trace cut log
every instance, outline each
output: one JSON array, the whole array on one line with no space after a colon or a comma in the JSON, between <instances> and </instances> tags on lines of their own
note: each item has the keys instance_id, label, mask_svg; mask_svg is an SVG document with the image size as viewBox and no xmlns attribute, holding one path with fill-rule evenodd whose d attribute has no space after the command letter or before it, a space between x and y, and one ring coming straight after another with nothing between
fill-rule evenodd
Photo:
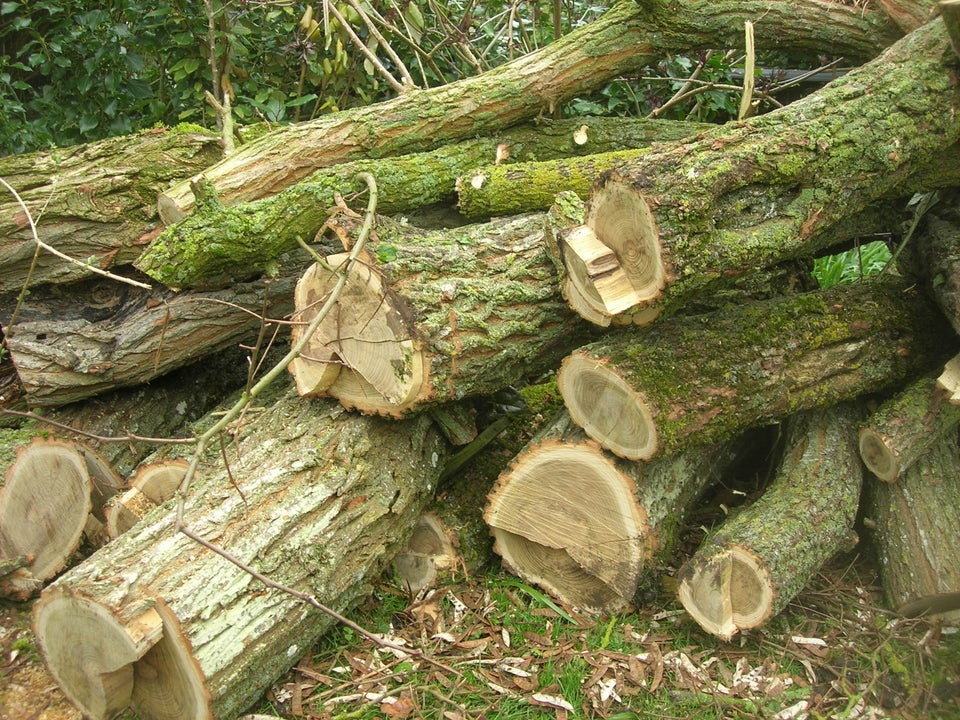
<instances>
[{"instance_id":1,"label":"cut log","mask_svg":"<svg viewBox=\"0 0 960 720\"><path fill-rule=\"evenodd\" d=\"M173 498L179 486L185 477L189 463L184 459L175 459L165 462L153 462L141 466L130 483L129 489L121 495L115 496L105 510L105 533L109 539L114 539L131 529L148 513L156 507Z\"/></svg>"},{"instance_id":2,"label":"cut log","mask_svg":"<svg viewBox=\"0 0 960 720\"><path fill-rule=\"evenodd\" d=\"M274 194L319 168L366 156L378 157L424 151L452 141L483 135L557 109L567 100L603 86L614 77L642 69L672 51L687 51L692 47L738 47L744 20L757 22L757 46L816 54L828 51L854 61L872 58L899 35L881 11L816 0L769 2L757 6L689 0L679 4L660 0L640 7L635 2L619 2L597 20L535 52L486 73L432 89L410 92L387 102L345 111L281 129L243 148L204 173L226 205ZM181 183L168 190L158 201L165 222L177 222L192 210L194 197L189 183Z\"/></svg>"},{"instance_id":3,"label":"cut log","mask_svg":"<svg viewBox=\"0 0 960 720\"><path fill-rule=\"evenodd\" d=\"M905 616L940 615L948 622L960 619L960 553L957 548L957 538L960 534L960 450L954 435L941 438L933 448L913 465L893 484L876 482L868 483L865 492L865 516L872 522L867 525L870 540L877 557L885 594L892 607Z\"/></svg>"},{"instance_id":4,"label":"cut log","mask_svg":"<svg viewBox=\"0 0 960 720\"><path fill-rule=\"evenodd\" d=\"M303 356L290 366L303 395L327 394L360 411L398 416L429 403L493 393L530 375L550 370L563 355L584 340L587 327L559 298L555 269L544 248L545 215L530 215L479 225L427 233L382 219L377 230L378 244L366 261L354 264L345 287L332 311L317 329ZM328 269L318 263L304 274L296 290L297 323L309 323L339 278L333 270L346 260L346 254L327 257ZM298 339L300 324L294 326L293 339Z\"/></svg>"},{"instance_id":5,"label":"cut log","mask_svg":"<svg viewBox=\"0 0 960 720\"><path fill-rule=\"evenodd\" d=\"M563 412L527 446L498 480L483 514L495 538L495 548L507 568L527 580L541 586L563 602L592 613L612 613L622 610L632 601L642 572L663 561L677 541L686 508L711 484L719 479L734 455L723 446L699 447L679 456L650 463L633 463L613 457L587 438Z\"/></svg>"},{"instance_id":6,"label":"cut log","mask_svg":"<svg viewBox=\"0 0 960 720\"><path fill-rule=\"evenodd\" d=\"M6 191L0 191L0 295L19 292L30 273L30 285L70 282L92 276L85 263L104 269L133 262L163 226L155 208L158 194L175 181L188 178L222 159L217 137L196 127L183 129L159 129L46 152L0 158L0 174L21 196L37 225L41 240L79 261L73 265L42 250L32 268L36 248L25 213Z\"/></svg>"},{"instance_id":7,"label":"cut log","mask_svg":"<svg viewBox=\"0 0 960 720\"><path fill-rule=\"evenodd\" d=\"M90 718L107 718L131 704L144 720L232 719L293 665L334 620L294 596L262 586L254 577L175 531L172 508L169 502L149 514L137 526L66 573L44 591L35 609L35 633L49 668L69 698ZM432 494L448 449L426 415L398 423L346 413L331 401L307 401L290 391L244 426L238 439L238 459L231 458L232 482L223 469L210 468L197 478L186 504L185 524L207 541L215 543L275 581L313 597L341 612L367 595L377 577L403 545ZM138 630L146 619L149 632Z\"/></svg>"},{"instance_id":8,"label":"cut log","mask_svg":"<svg viewBox=\"0 0 960 720\"><path fill-rule=\"evenodd\" d=\"M881 197L894 196L912 174L933 161L960 138L960 116L952 110L960 103L960 92L951 64L942 60L950 45L941 21L921 27L873 61L854 70L811 95L774 112L702 134L695 142L675 144L623 165L604 176L591 196L582 235L594 236L587 247L608 247L615 265L600 275L605 284L616 283L615 307L608 307L600 290L582 293L588 298L597 297L597 310L615 314L695 292L713 279L817 252L837 240L833 228ZM577 263L577 249L571 246L567 253ZM595 248L585 258L597 257Z\"/></svg>"},{"instance_id":9,"label":"cut log","mask_svg":"<svg viewBox=\"0 0 960 720\"><path fill-rule=\"evenodd\" d=\"M946 364L943 371L937 380L937 386L948 393L951 404L956 405L960 405L960 353L949 360Z\"/></svg>"},{"instance_id":10,"label":"cut log","mask_svg":"<svg viewBox=\"0 0 960 720\"><path fill-rule=\"evenodd\" d=\"M722 525L683 566L678 575L678 596L685 609L704 630L724 640L730 640L735 633L760 627L782 610L836 552L850 549L856 542L853 526L858 506L863 475L856 444L856 427L862 416L857 408L840 406L795 415L785 424L784 439L786 451L772 483L761 498Z\"/></svg>"},{"instance_id":11,"label":"cut log","mask_svg":"<svg viewBox=\"0 0 960 720\"><path fill-rule=\"evenodd\" d=\"M642 459L675 452L693 443L716 442L733 436L750 426L782 419L795 411L828 405L866 392L881 391L938 365L956 342L948 325L930 301L897 278L884 278L726 309L702 316L669 318L651 327L618 329L567 357L558 374L558 386L573 419L604 447L625 458Z\"/></svg>"},{"instance_id":12,"label":"cut log","mask_svg":"<svg viewBox=\"0 0 960 720\"><path fill-rule=\"evenodd\" d=\"M934 375L926 375L912 382L902 391L882 404L859 431L859 445L861 456L867 468L879 479L885 482L894 482L933 445L943 437L955 432L960 422L960 408L949 403L949 396L938 386Z\"/></svg>"},{"instance_id":13,"label":"cut log","mask_svg":"<svg viewBox=\"0 0 960 720\"><path fill-rule=\"evenodd\" d=\"M254 340L261 323L260 314L266 312L268 317L279 318L293 310L291 300L297 266L286 276L236 284L225 291L174 294L162 287L147 291L103 279L83 281L72 285L39 289L30 295L12 327L4 325L6 343L31 407L48 407L68 404L109 390L141 384L245 340ZM5 311L0 320L5 324L10 319Z\"/></svg>"},{"instance_id":14,"label":"cut log","mask_svg":"<svg viewBox=\"0 0 960 720\"><path fill-rule=\"evenodd\" d=\"M444 525L436 516L428 512L420 517L407 544L394 560L393 569L401 588L413 595L428 587L435 585L438 579L438 574L456 568L461 562L457 549L456 536L453 530Z\"/></svg>"},{"instance_id":15,"label":"cut log","mask_svg":"<svg viewBox=\"0 0 960 720\"><path fill-rule=\"evenodd\" d=\"M14 463L6 469L5 481L0 494L0 559L8 561L21 556L27 560L25 565L0 578L0 594L23 600L39 589L42 584L66 566L68 557L78 548L91 510L91 483L84 456L72 443L39 439L18 449Z\"/></svg>"}]
</instances>

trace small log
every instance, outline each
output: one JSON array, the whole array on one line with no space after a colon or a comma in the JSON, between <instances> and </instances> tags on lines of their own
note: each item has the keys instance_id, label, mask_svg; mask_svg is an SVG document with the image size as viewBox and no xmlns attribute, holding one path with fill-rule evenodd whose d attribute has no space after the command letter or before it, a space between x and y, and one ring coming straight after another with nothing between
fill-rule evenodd
<instances>
[{"instance_id":1,"label":"small log","mask_svg":"<svg viewBox=\"0 0 960 720\"><path fill-rule=\"evenodd\" d=\"M857 512L863 473L856 445L856 427L863 414L848 405L793 415L784 429L785 454L771 485L759 500L722 524L678 573L678 596L685 609L704 630L726 641L739 632L760 627L784 608L831 556L857 542L852 528Z\"/></svg>"},{"instance_id":2,"label":"small log","mask_svg":"<svg viewBox=\"0 0 960 720\"><path fill-rule=\"evenodd\" d=\"M931 302L897 278L884 278L724 309L702 316L669 318L649 328L621 328L566 357L558 374L558 386L573 420L604 447L623 457L641 460L678 451L693 443L716 442L736 435L751 426L779 420L796 411L832 404L864 393L883 390L942 363L952 332Z\"/></svg>"},{"instance_id":3,"label":"small log","mask_svg":"<svg viewBox=\"0 0 960 720\"><path fill-rule=\"evenodd\" d=\"M294 265L284 277L235 284L229 289L214 292L174 294L163 287L148 291L101 279L83 281L67 286L35 290L22 308L14 326L7 325L9 315L0 316L7 346L30 405L34 407L62 406L107 391L140 384L243 341L255 339L264 310L273 319L292 311L291 297L298 266Z\"/></svg>"},{"instance_id":4,"label":"small log","mask_svg":"<svg viewBox=\"0 0 960 720\"><path fill-rule=\"evenodd\" d=\"M438 573L446 572L458 566L461 562L457 549L455 533L433 514L428 512L419 518L406 545L394 560L393 570L402 589L414 595L426 588L435 585L438 579Z\"/></svg>"},{"instance_id":5,"label":"small log","mask_svg":"<svg viewBox=\"0 0 960 720\"><path fill-rule=\"evenodd\" d=\"M946 363L943 371L937 380L937 386L948 394L949 398L949 402L953 405L960 405L960 353Z\"/></svg>"},{"instance_id":6,"label":"small log","mask_svg":"<svg viewBox=\"0 0 960 720\"><path fill-rule=\"evenodd\" d=\"M585 339L586 326L559 297L554 266L544 249L545 215L530 215L484 224L428 233L381 219L377 230L378 244L366 261L355 263L336 305L316 331L302 357L290 365L300 393L306 395L328 394L363 412L399 416L423 405L476 395L491 394L530 375L550 369L560 357ZM327 267L317 264L306 272L297 287L294 338L314 316L339 278L333 270L347 259L345 254L327 257Z\"/></svg>"},{"instance_id":7,"label":"small log","mask_svg":"<svg viewBox=\"0 0 960 720\"><path fill-rule=\"evenodd\" d=\"M723 446L699 447L676 457L649 463L631 463L608 454L586 437L563 412L528 444L509 469L502 474L490 496L483 515L495 538L495 549L508 569L527 580L541 586L563 602L592 613L618 613L631 602L643 571L664 560L676 543L686 508L720 477L734 455Z\"/></svg>"},{"instance_id":8,"label":"small log","mask_svg":"<svg viewBox=\"0 0 960 720\"><path fill-rule=\"evenodd\" d=\"M183 459L174 459L164 462L152 462L139 467L126 492L113 498L105 510L105 534L110 539L114 539L131 529L150 511L173 497L186 474L189 463Z\"/></svg>"},{"instance_id":9,"label":"small log","mask_svg":"<svg viewBox=\"0 0 960 720\"><path fill-rule=\"evenodd\" d=\"M893 484L874 482L866 484L864 506L869 538L877 557L883 588L891 606L904 616L941 615L946 622L956 622L960 617L960 553L957 549L957 539L960 535L960 453L956 435L943 437Z\"/></svg>"},{"instance_id":10,"label":"small log","mask_svg":"<svg viewBox=\"0 0 960 720\"><path fill-rule=\"evenodd\" d=\"M607 307L601 292L583 294L600 296L599 310L613 314L694 293L715 278L775 264L788 258L814 254L837 240L834 227L881 198L894 195L923 166L929 164L960 139L960 116L951 110L960 102L960 87L955 83L950 65L941 60L949 44L942 23L934 22L919 28L877 58L829 84L825 88L779 110L702 134L694 142L676 143L632 161L603 176L591 198L581 235L594 235L583 256L574 245L565 250L570 263L583 265L598 255L594 246L608 247L615 265L600 276L609 284L615 282L617 307Z\"/></svg>"},{"instance_id":11,"label":"small log","mask_svg":"<svg viewBox=\"0 0 960 720\"><path fill-rule=\"evenodd\" d=\"M89 717L103 720L130 705L146 720L232 719L286 672L335 621L292 595L262 586L254 577L176 531L170 501L47 587L35 607L35 634L51 672L71 700ZM224 469L211 468L198 476L186 502L185 522L193 531L278 582L308 595L341 612L362 599L405 542L435 488L448 448L425 414L400 423L346 413L331 401L307 401L288 391L242 428L231 464L233 483Z\"/></svg>"},{"instance_id":12,"label":"small log","mask_svg":"<svg viewBox=\"0 0 960 720\"><path fill-rule=\"evenodd\" d=\"M29 285L72 282L93 276L89 264L103 270L133 262L163 227L155 207L158 194L173 182L188 178L219 161L222 156L216 135L197 128L153 129L133 135L111 138L84 145L0 158L0 175L18 192L37 225L41 240L79 261L74 265L42 250L33 261L37 248L23 210L5 190L0 191L0 295L19 292L30 276Z\"/></svg>"},{"instance_id":13,"label":"small log","mask_svg":"<svg viewBox=\"0 0 960 720\"><path fill-rule=\"evenodd\" d=\"M72 443L39 439L17 450L15 462L6 469L4 486L0 492L0 558L11 560L18 557L30 558L28 564L0 578L0 594L23 600L39 589L42 584L66 566L68 558L79 546L91 508L91 483L84 456Z\"/></svg>"},{"instance_id":14,"label":"small log","mask_svg":"<svg viewBox=\"0 0 960 720\"><path fill-rule=\"evenodd\" d=\"M955 431L960 423L960 407L949 404L949 396L938 387L935 376L925 375L885 402L869 417L865 426L860 429L859 436L860 454L867 468L879 479L885 482L895 482L920 457L941 438Z\"/></svg>"}]
</instances>

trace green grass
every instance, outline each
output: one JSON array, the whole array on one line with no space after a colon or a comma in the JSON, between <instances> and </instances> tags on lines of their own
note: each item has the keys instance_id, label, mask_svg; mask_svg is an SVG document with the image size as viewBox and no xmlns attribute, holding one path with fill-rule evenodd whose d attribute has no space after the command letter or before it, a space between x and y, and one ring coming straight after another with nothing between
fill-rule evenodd
<instances>
[{"instance_id":1,"label":"green grass","mask_svg":"<svg viewBox=\"0 0 960 720\"><path fill-rule=\"evenodd\" d=\"M838 254L817 258L814 262L813 274L822 288L855 281L878 273L884 268L891 258L891 253L885 244L880 241L875 241Z\"/></svg>"}]
</instances>

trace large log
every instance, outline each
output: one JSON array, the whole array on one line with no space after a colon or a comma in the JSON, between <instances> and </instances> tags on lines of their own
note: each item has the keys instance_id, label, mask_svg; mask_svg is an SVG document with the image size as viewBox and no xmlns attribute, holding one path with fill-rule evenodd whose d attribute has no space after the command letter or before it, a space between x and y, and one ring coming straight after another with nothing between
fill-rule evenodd
<instances>
[{"instance_id":1,"label":"large log","mask_svg":"<svg viewBox=\"0 0 960 720\"><path fill-rule=\"evenodd\" d=\"M138 385L245 340L254 340L261 325L261 312L276 320L291 311L297 264L286 267L287 275L273 280L266 278L234 285L221 291L176 294L161 286L149 291L98 278L63 286L52 286L34 290L21 309L13 326L7 325L7 311L0 318L6 338L6 345L18 373L29 405L38 408L64 405L114 389Z\"/></svg>"},{"instance_id":2,"label":"large log","mask_svg":"<svg viewBox=\"0 0 960 720\"><path fill-rule=\"evenodd\" d=\"M250 574L177 532L169 502L45 589L35 609L35 632L47 664L68 697L90 718L107 719L130 705L146 720L232 719L300 658L334 619L294 596L262 585ZM215 464L198 476L187 500L184 523L205 540L217 544L268 577L341 612L370 593L371 584L403 544L436 485L448 447L425 415L399 423L349 414L330 401L302 400L290 391L241 428L237 456L230 455L232 477Z\"/></svg>"},{"instance_id":3,"label":"large log","mask_svg":"<svg viewBox=\"0 0 960 720\"><path fill-rule=\"evenodd\" d=\"M604 447L626 458L645 459L677 451L693 443L715 442L735 435L750 425L779 420L796 411L832 404L865 392L885 389L938 365L956 342L948 325L930 301L898 278L884 278L730 308L702 316L669 318L647 328L628 328L611 332L566 358L558 374L558 385L573 419Z\"/></svg>"},{"instance_id":4,"label":"large log","mask_svg":"<svg viewBox=\"0 0 960 720\"><path fill-rule=\"evenodd\" d=\"M816 0L797 2L713 2L690 0L678 3L659 0L653 3L618 2L602 17L533 53L484 74L432 89L408 92L393 100L342 112L278 130L240 150L204 173L226 204L272 195L317 169L366 156L384 156L428 150L456 140L485 134L556 109L566 100L603 86L612 78L656 62L662 54L698 47L737 47L741 41L744 20L756 22L758 47L817 54L827 51L855 61L871 58L899 35L884 13L870 7L860 8ZM159 198L160 211L167 223L181 220L193 207L193 193L189 183L179 183Z\"/></svg>"},{"instance_id":5,"label":"large log","mask_svg":"<svg viewBox=\"0 0 960 720\"><path fill-rule=\"evenodd\" d=\"M919 28L872 61L834 81L821 90L780 110L702 134L695 142L677 144L643 156L606 174L590 198L585 222L564 250L569 273L600 311L616 314L694 292L713 279L813 253L836 241L834 227L881 197L891 196L923 166L929 164L960 139L960 85L956 84L953 55L941 20ZM605 249L615 267L594 279L587 264Z\"/></svg>"},{"instance_id":6,"label":"large log","mask_svg":"<svg viewBox=\"0 0 960 720\"><path fill-rule=\"evenodd\" d=\"M940 615L948 622L960 618L960 553L957 549L957 538L960 534L960 452L956 436L944 437L893 484L877 482L868 483L865 489L865 516L873 521L867 525L871 543L877 557L886 596L892 607L905 616Z\"/></svg>"},{"instance_id":7,"label":"large log","mask_svg":"<svg viewBox=\"0 0 960 720\"><path fill-rule=\"evenodd\" d=\"M425 404L495 392L530 375L550 370L561 357L586 339L589 327L570 311L558 294L555 268L545 249L544 234L551 229L546 215L531 215L429 233L384 220L378 224L376 245L363 263L353 263L344 291L313 336L303 356L290 366L303 395L328 394L361 411L399 416ZM297 322L310 322L339 278L334 270L345 260L345 255L327 257L327 266L313 265L297 285ZM570 222L555 213L552 223ZM294 327L294 339L299 338L300 324Z\"/></svg>"},{"instance_id":8,"label":"large log","mask_svg":"<svg viewBox=\"0 0 960 720\"><path fill-rule=\"evenodd\" d=\"M41 250L31 271L36 248L25 213L5 190L0 193L0 296L20 290L30 272L30 285L52 282L69 282L91 276L87 263L102 269L132 263L163 226L155 208L158 194L173 182L190 177L222 158L217 137L198 128L153 129L145 132L57 150L0 158L0 176L18 192L38 226L40 239L79 261L74 265Z\"/></svg>"},{"instance_id":9,"label":"large log","mask_svg":"<svg viewBox=\"0 0 960 720\"><path fill-rule=\"evenodd\" d=\"M863 414L854 406L837 406L792 416L784 429L785 453L772 484L756 502L722 524L718 531L709 537L693 557L684 564L678 575L678 596L688 613L707 631L727 641L738 632L760 627L785 607L834 553L849 549L856 541L853 526L858 507L863 474L856 446L856 426Z\"/></svg>"},{"instance_id":10,"label":"large log","mask_svg":"<svg viewBox=\"0 0 960 720\"><path fill-rule=\"evenodd\" d=\"M646 463L626 462L600 449L563 412L529 443L496 483L483 514L495 538L495 549L509 569L527 580L540 585L566 603L589 612L610 613L624 609L631 602L643 572L663 564L678 540L686 510L710 485L717 481L736 454L726 446L700 446L676 457Z\"/></svg>"}]
</instances>

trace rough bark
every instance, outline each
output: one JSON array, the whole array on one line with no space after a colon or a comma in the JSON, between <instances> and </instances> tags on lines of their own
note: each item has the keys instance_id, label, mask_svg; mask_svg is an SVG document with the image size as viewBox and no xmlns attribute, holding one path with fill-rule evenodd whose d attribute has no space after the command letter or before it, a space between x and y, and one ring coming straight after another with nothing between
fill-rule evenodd
<instances>
[{"instance_id":1,"label":"rough bark","mask_svg":"<svg viewBox=\"0 0 960 720\"><path fill-rule=\"evenodd\" d=\"M91 507L91 482L85 458L81 451L71 443L39 439L20 448L13 463L6 470L4 484L0 491L0 562L21 558L25 560L17 569L6 575L0 574L0 594L23 600L38 590L43 583L65 567L69 557L79 546Z\"/></svg>"},{"instance_id":2,"label":"rough bark","mask_svg":"<svg viewBox=\"0 0 960 720\"><path fill-rule=\"evenodd\" d=\"M773 264L787 258L812 254L835 241L834 227L881 197L893 195L921 166L931 163L960 137L960 90L943 23L937 20L913 32L877 58L829 84L825 88L780 110L702 134L696 141L676 144L644 156L604 176L590 199L585 225L575 238L588 244L568 244L564 255L569 269L578 264L578 252L596 257L594 246L609 248L615 256L619 280L612 290L601 291L589 274L583 277L585 295L611 314L659 304L669 297L689 294L715 278ZM599 277L610 284L611 271Z\"/></svg>"},{"instance_id":3,"label":"rough bark","mask_svg":"<svg viewBox=\"0 0 960 720\"><path fill-rule=\"evenodd\" d=\"M699 47L739 47L744 20L757 22L757 46L818 54L826 50L856 60L871 58L899 35L881 11L812 0L801 2L747 2L725 3L687 0L681 4L660 0L654 3L619 2L598 20L577 30L538 51L482 75L427 90L409 92L392 100L343 112L276 131L242 149L204 173L226 204L273 194L317 169L364 156L383 156L427 150L452 141L484 134L556 109L566 100L603 86L609 79L656 62L662 54ZM167 222L177 222L193 208L193 193L188 183L179 183L160 198L160 209Z\"/></svg>"},{"instance_id":4,"label":"rough bark","mask_svg":"<svg viewBox=\"0 0 960 720\"><path fill-rule=\"evenodd\" d=\"M71 282L92 275L82 264L89 263L102 269L133 262L163 226L155 209L158 194L173 182L190 177L218 161L222 156L216 137L197 128L155 130L52 151L0 158L0 174L21 196L36 223L41 240L81 262L72 265L42 250L31 273L30 269L36 249L25 214L5 189L0 195L0 295L20 291L30 271L30 285L52 282Z\"/></svg>"},{"instance_id":5,"label":"rough bark","mask_svg":"<svg viewBox=\"0 0 960 720\"><path fill-rule=\"evenodd\" d=\"M35 610L35 631L48 665L67 695L91 718L106 718L130 704L149 720L231 719L288 669L333 622L331 618L286 593L263 587L252 576L175 531L169 502L46 588ZM366 595L380 572L404 543L436 484L447 451L445 443L424 415L399 424L346 413L329 401L306 401L289 392L250 422L239 441L239 458L231 457L232 478L241 494L222 468L205 471L189 495L184 522L194 531L270 577L341 612Z\"/></svg>"},{"instance_id":6,"label":"rough bark","mask_svg":"<svg viewBox=\"0 0 960 720\"><path fill-rule=\"evenodd\" d=\"M930 301L897 278L884 278L721 310L704 316L670 318L648 328L615 330L566 358L558 375L558 385L573 419L604 447L626 458L641 459L674 452L693 443L714 442L730 437L750 426L781 419L795 411L828 405L865 393L891 387L939 364L949 349L951 331Z\"/></svg>"},{"instance_id":7,"label":"rough bark","mask_svg":"<svg viewBox=\"0 0 960 720\"><path fill-rule=\"evenodd\" d=\"M960 553L957 549L957 538L960 534L960 452L955 435L942 438L893 484L877 482L868 483L865 489L865 516L874 522L868 525L869 537L879 562L882 583L889 603L900 613L908 616L941 615L948 622L960 618Z\"/></svg>"},{"instance_id":8,"label":"rough bark","mask_svg":"<svg viewBox=\"0 0 960 720\"><path fill-rule=\"evenodd\" d=\"M859 432L860 454L867 468L879 479L885 482L894 482L933 445L955 431L960 422L960 407L948 403L948 394L938 387L935 375L926 375L914 381L880 406L868 419Z\"/></svg>"},{"instance_id":9,"label":"rough bark","mask_svg":"<svg viewBox=\"0 0 960 720\"><path fill-rule=\"evenodd\" d=\"M197 293L174 293L162 287L148 291L100 278L68 285L40 289L30 295L13 326L5 325L6 345L20 378L29 405L36 407L60 406L115 389L140 384L243 341L255 339L261 324L260 314L266 311L267 318L280 318L291 311L296 265L289 267L287 276L235 284L226 290Z\"/></svg>"},{"instance_id":10,"label":"rough bark","mask_svg":"<svg viewBox=\"0 0 960 720\"><path fill-rule=\"evenodd\" d=\"M677 542L685 511L708 486L718 480L735 454L723 446L696 447L679 456L650 463L633 463L613 457L588 439L563 412L528 444L498 481L483 514L495 538L495 549L509 569L527 580L540 585L566 603L589 612L608 613L620 611L632 600L642 573L663 560Z\"/></svg>"},{"instance_id":11,"label":"rough bark","mask_svg":"<svg viewBox=\"0 0 960 720\"><path fill-rule=\"evenodd\" d=\"M908 242L900 258L899 267L902 272L918 279L936 301L957 332L960 333L960 197L952 194L942 200L940 206L934 206L934 211L924 219L923 230Z\"/></svg>"},{"instance_id":12,"label":"rough bark","mask_svg":"<svg viewBox=\"0 0 960 720\"><path fill-rule=\"evenodd\" d=\"M336 305L314 334L302 357L290 366L300 392L306 395L328 394L361 411L398 416L429 403L493 393L531 374L550 370L563 355L585 340L586 324L576 317L559 297L555 269L543 246L548 216L531 215L480 225L427 233L383 220L377 230L378 242L366 260L354 264ZM309 269L298 285L296 321L304 324L312 319L337 280L337 274L318 264ZM328 266L337 268L345 259L344 255L327 257ZM299 337L300 325L294 326L294 339ZM564 220L554 215L555 224Z\"/></svg>"},{"instance_id":13,"label":"rough bark","mask_svg":"<svg viewBox=\"0 0 960 720\"><path fill-rule=\"evenodd\" d=\"M784 436L786 452L771 485L760 499L725 522L682 567L678 575L678 596L688 613L708 632L727 641L738 632L762 626L788 604L831 556L857 542L852 528L857 512L863 475L856 447L856 426L862 416L859 410L846 405L794 415L786 425Z\"/></svg>"}]
</instances>

